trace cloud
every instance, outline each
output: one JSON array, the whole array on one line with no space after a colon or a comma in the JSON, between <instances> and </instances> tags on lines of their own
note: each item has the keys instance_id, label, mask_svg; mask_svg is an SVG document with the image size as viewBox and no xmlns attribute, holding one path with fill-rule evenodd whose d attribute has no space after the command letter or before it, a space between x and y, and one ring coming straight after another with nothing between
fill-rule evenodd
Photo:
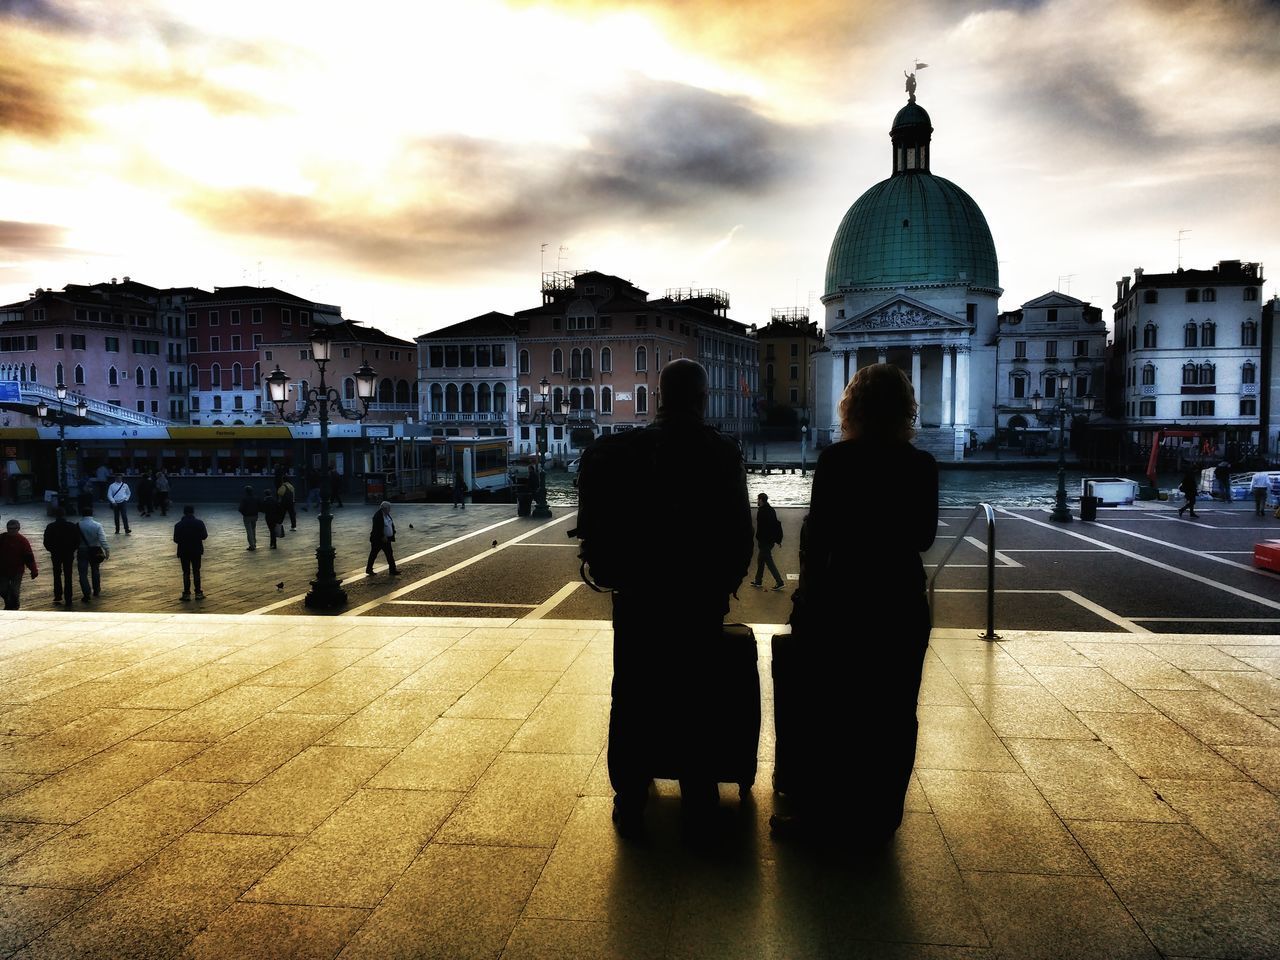
<instances>
[{"instance_id":1,"label":"cloud","mask_svg":"<svg viewBox=\"0 0 1280 960\"><path fill-rule=\"evenodd\" d=\"M394 199L344 194L340 182L306 197L259 190L227 192L194 191L185 198L186 208L215 229L305 245L332 258L356 260L365 268L387 273L419 276L484 270L551 235L567 236L596 226L634 221L637 227L664 220L695 221L717 203L764 191L804 167L806 152L795 149L804 131L762 116L746 101L672 83L634 78L622 98L600 103L579 146L527 146L456 136L419 140L406 147L389 179L400 187Z\"/></svg>"},{"instance_id":2,"label":"cloud","mask_svg":"<svg viewBox=\"0 0 1280 960\"><path fill-rule=\"evenodd\" d=\"M53 253L60 254L68 251L62 244L62 240L66 232L64 228L49 224L18 221L0 220L0 260L7 260L41 256Z\"/></svg>"}]
</instances>

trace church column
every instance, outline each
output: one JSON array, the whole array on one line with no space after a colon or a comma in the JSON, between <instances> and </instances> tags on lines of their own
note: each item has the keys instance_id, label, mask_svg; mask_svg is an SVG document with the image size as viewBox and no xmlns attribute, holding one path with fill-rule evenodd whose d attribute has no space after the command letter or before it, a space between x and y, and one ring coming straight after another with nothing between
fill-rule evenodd
<instances>
[{"instance_id":1,"label":"church column","mask_svg":"<svg viewBox=\"0 0 1280 960\"><path fill-rule=\"evenodd\" d=\"M969 422L970 403L969 390L969 368L970 346L966 344L957 346L955 388L956 402L956 412L955 421L957 426L968 426Z\"/></svg>"},{"instance_id":2,"label":"church column","mask_svg":"<svg viewBox=\"0 0 1280 960\"><path fill-rule=\"evenodd\" d=\"M948 427L952 425L952 376L953 346L949 344L942 344L942 386L941 393L942 405L941 426Z\"/></svg>"},{"instance_id":3,"label":"church column","mask_svg":"<svg viewBox=\"0 0 1280 960\"><path fill-rule=\"evenodd\" d=\"M923 421L922 386L922 380L921 345L912 345L910 349L911 353L911 381L918 408L918 421Z\"/></svg>"},{"instance_id":4,"label":"church column","mask_svg":"<svg viewBox=\"0 0 1280 960\"><path fill-rule=\"evenodd\" d=\"M833 355L832 360L830 393L831 405L831 442L837 442L841 437L840 414L839 407L845 385L847 381L847 373L850 360L848 350L843 350ZM846 377L842 381L840 373L845 370Z\"/></svg>"}]
</instances>

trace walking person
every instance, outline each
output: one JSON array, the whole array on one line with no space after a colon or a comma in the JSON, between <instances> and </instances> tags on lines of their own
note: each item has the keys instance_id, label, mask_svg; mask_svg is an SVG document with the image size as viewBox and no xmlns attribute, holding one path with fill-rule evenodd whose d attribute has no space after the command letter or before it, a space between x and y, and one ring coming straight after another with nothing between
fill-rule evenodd
<instances>
[{"instance_id":1,"label":"walking person","mask_svg":"<svg viewBox=\"0 0 1280 960\"><path fill-rule=\"evenodd\" d=\"M83 600L87 603L100 594L100 565L111 556L104 528L93 516L93 509L83 512L77 524L79 539L77 546L77 563L79 579Z\"/></svg>"},{"instance_id":2,"label":"walking person","mask_svg":"<svg viewBox=\"0 0 1280 960\"><path fill-rule=\"evenodd\" d=\"M1231 500L1230 479L1230 464L1224 460L1218 463L1214 470L1215 485L1223 500L1228 502Z\"/></svg>"},{"instance_id":3,"label":"walking person","mask_svg":"<svg viewBox=\"0 0 1280 960\"><path fill-rule=\"evenodd\" d=\"M188 602L191 598L191 588L194 579L195 600L205 599L201 583L201 566L204 549L203 542L208 536L206 525L194 515L194 507L188 504L184 506L182 518L174 525L173 540L177 547L177 555L181 565L183 580L183 590L180 600Z\"/></svg>"},{"instance_id":4,"label":"walking person","mask_svg":"<svg viewBox=\"0 0 1280 960\"><path fill-rule=\"evenodd\" d=\"M766 566L775 580L774 591L780 591L786 585L772 557L773 546L782 544L783 532L775 510L769 505L767 494L760 492L757 497L757 510L756 539L758 558L755 576L751 583L753 587L762 588L763 573Z\"/></svg>"},{"instance_id":5,"label":"walking person","mask_svg":"<svg viewBox=\"0 0 1280 960\"><path fill-rule=\"evenodd\" d=\"M154 507L154 472L146 469L139 480L138 499L138 511L140 516L151 517Z\"/></svg>"},{"instance_id":6,"label":"walking person","mask_svg":"<svg viewBox=\"0 0 1280 960\"><path fill-rule=\"evenodd\" d=\"M1200 470L1195 467L1190 467L1185 472L1178 488L1185 495L1186 501L1178 510L1178 516L1182 516L1184 510L1189 510L1190 518L1196 518L1195 505L1198 493Z\"/></svg>"},{"instance_id":7,"label":"walking person","mask_svg":"<svg viewBox=\"0 0 1280 960\"><path fill-rule=\"evenodd\" d=\"M922 554L935 542L938 513L938 468L933 456L911 445L918 406L910 379L896 366L877 364L860 369L846 387L839 408L844 438L821 451L814 473L810 509L802 535L800 585L793 597L793 641L798 668L787 687L775 690L775 696L799 705L799 723L791 728L789 743L779 737L777 750L791 759L786 790L793 814L770 817L774 838L810 836L821 842L844 840L860 846L877 847L889 841L900 824L916 751L918 695L931 626ZM857 763L834 763L822 743L856 743ZM866 509L887 489L895 490L898 509Z\"/></svg>"},{"instance_id":8,"label":"walking person","mask_svg":"<svg viewBox=\"0 0 1280 960\"><path fill-rule=\"evenodd\" d=\"M277 540L283 537L283 513L270 487L264 489L259 505L263 518L268 526L270 538L270 549L277 549Z\"/></svg>"},{"instance_id":9,"label":"walking person","mask_svg":"<svg viewBox=\"0 0 1280 960\"><path fill-rule=\"evenodd\" d=\"M122 522L127 536L131 533L127 509L128 502L132 495L131 489L121 474L116 474L113 481L107 489L107 498L112 508L115 524L115 534L119 535Z\"/></svg>"},{"instance_id":10,"label":"walking person","mask_svg":"<svg viewBox=\"0 0 1280 960\"><path fill-rule=\"evenodd\" d=\"M456 510L460 505L465 511L465 500L468 490L462 471L456 471L453 486L453 506Z\"/></svg>"},{"instance_id":11,"label":"walking person","mask_svg":"<svg viewBox=\"0 0 1280 960\"><path fill-rule=\"evenodd\" d=\"M332 503L336 504L337 507L345 507L342 499L343 481L343 475L334 467L329 472L330 498Z\"/></svg>"},{"instance_id":12,"label":"walking person","mask_svg":"<svg viewBox=\"0 0 1280 960\"><path fill-rule=\"evenodd\" d=\"M277 490L277 495L283 523L283 517L288 515L291 530L296 530L297 523L295 502L296 496L296 491L287 474L282 477Z\"/></svg>"},{"instance_id":13,"label":"walking person","mask_svg":"<svg viewBox=\"0 0 1280 960\"><path fill-rule=\"evenodd\" d=\"M261 508L258 500L251 485L246 485L242 498L238 506L238 510L242 517L246 533L247 541L246 551L256 551L256 529Z\"/></svg>"},{"instance_id":14,"label":"walking person","mask_svg":"<svg viewBox=\"0 0 1280 960\"><path fill-rule=\"evenodd\" d=\"M54 580L53 589L55 605L64 601L67 607L71 607L73 603L73 567L80 538L76 524L67 520L65 510L61 506L55 510L55 519L46 526L43 537L43 545L50 555Z\"/></svg>"},{"instance_id":15,"label":"walking person","mask_svg":"<svg viewBox=\"0 0 1280 960\"><path fill-rule=\"evenodd\" d=\"M395 539L395 525L391 513L391 503L383 501L373 516L370 538L371 548L366 567L366 575L375 576L373 565L379 552L385 555L389 567L388 575L394 577L399 575L395 562L392 545Z\"/></svg>"},{"instance_id":16,"label":"walking person","mask_svg":"<svg viewBox=\"0 0 1280 960\"><path fill-rule=\"evenodd\" d=\"M169 504L170 492L170 482L166 470L162 468L155 474L155 494L156 504L160 509L162 516L167 516L167 509Z\"/></svg>"},{"instance_id":17,"label":"walking person","mask_svg":"<svg viewBox=\"0 0 1280 960\"><path fill-rule=\"evenodd\" d=\"M95 474L94 489L97 501L107 501L107 489L110 478L110 472L105 462L97 467Z\"/></svg>"},{"instance_id":18,"label":"walking person","mask_svg":"<svg viewBox=\"0 0 1280 960\"><path fill-rule=\"evenodd\" d=\"M5 610L20 610L20 592L24 571L29 569L31 579L35 579L39 573L30 542L20 532L20 522L16 519L9 519L6 525L6 532L0 535L0 597L3 597Z\"/></svg>"},{"instance_id":19,"label":"walking person","mask_svg":"<svg viewBox=\"0 0 1280 960\"><path fill-rule=\"evenodd\" d=\"M1251 482L1251 491L1255 504L1255 514L1260 517L1265 516L1265 509L1269 492L1270 482L1268 471L1258 471L1253 474Z\"/></svg>"},{"instance_id":20,"label":"walking person","mask_svg":"<svg viewBox=\"0 0 1280 960\"><path fill-rule=\"evenodd\" d=\"M303 510L314 509L319 510L321 501L321 474L315 467L308 467L306 473L307 497L307 503Z\"/></svg>"}]
</instances>

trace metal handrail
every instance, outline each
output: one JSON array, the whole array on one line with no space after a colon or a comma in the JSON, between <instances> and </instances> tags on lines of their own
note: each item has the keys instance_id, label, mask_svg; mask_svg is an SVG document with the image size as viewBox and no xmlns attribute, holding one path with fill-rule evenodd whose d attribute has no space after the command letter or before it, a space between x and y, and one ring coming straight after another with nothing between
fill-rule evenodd
<instances>
[{"instance_id":1,"label":"metal handrail","mask_svg":"<svg viewBox=\"0 0 1280 960\"><path fill-rule=\"evenodd\" d=\"M990 641L1002 639L995 631L995 514L991 505L984 502L978 504L973 510L951 546L938 564L928 583L928 600L931 613L934 607L935 582L980 512L985 514L987 530L987 630L978 638Z\"/></svg>"}]
</instances>

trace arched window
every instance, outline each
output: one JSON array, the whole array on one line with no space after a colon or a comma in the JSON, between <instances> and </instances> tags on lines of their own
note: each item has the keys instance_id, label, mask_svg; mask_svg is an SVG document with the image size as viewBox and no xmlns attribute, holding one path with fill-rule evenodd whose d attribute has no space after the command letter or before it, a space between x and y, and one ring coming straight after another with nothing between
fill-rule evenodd
<instances>
[{"instance_id":1,"label":"arched window","mask_svg":"<svg viewBox=\"0 0 1280 960\"><path fill-rule=\"evenodd\" d=\"M154 366L149 369L149 385L152 387L159 387L158 371Z\"/></svg>"},{"instance_id":2,"label":"arched window","mask_svg":"<svg viewBox=\"0 0 1280 960\"><path fill-rule=\"evenodd\" d=\"M1199 383L1203 385L1210 385L1215 383L1215 368L1213 364L1207 362L1200 365L1198 372L1199 379Z\"/></svg>"},{"instance_id":3,"label":"arched window","mask_svg":"<svg viewBox=\"0 0 1280 960\"><path fill-rule=\"evenodd\" d=\"M1211 347L1215 345L1216 339L1216 325L1211 321L1206 321L1201 327L1201 346L1206 347Z\"/></svg>"},{"instance_id":4,"label":"arched window","mask_svg":"<svg viewBox=\"0 0 1280 960\"><path fill-rule=\"evenodd\" d=\"M1143 341L1143 346L1149 348L1153 348L1157 346L1157 329L1154 323L1148 322L1144 328Z\"/></svg>"},{"instance_id":5,"label":"arched window","mask_svg":"<svg viewBox=\"0 0 1280 960\"><path fill-rule=\"evenodd\" d=\"M636 387L635 398L635 406L634 404L635 413L640 414L647 413L647 388L644 384Z\"/></svg>"},{"instance_id":6,"label":"arched window","mask_svg":"<svg viewBox=\"0 0 1280 960\"><path fill-rule=\"evenodd\" d=\"M346 377L343 381L343 391L342 395L344 400L353 401L356 399L355 383L353 377Z\"/></svg>"},{"instance_id":7,"label":"arched window","mask_svg":"<svg viewBox=\"0 0 1280 960\"><path fill-rule=\"evenodd\" d=\"M564 390L560 387L554 387L552 394L552 407L554 412L558 413L564 400Z\"/></svg>"},{"instance_id":8,"label":"arched window","mask_svg":"<svg viewBox=\"0 0 1280 960\"><path fill-rule=\"evenodd\" d=\"M408 381L404 379L400 379L396 381L395 394L395 403L403 405L408 405L410 401L410 394Z\"/></svg>"},{"instance_id":9,"label":"arched window","mask_svg":"<svg viewBox=\"0 0 1280 960\"><path fill-rule=\"evenodd\" d=\"M1046 371L1043 378L1043 394L1046 399L1054 398L1057 394L1057 371Z\"/></svg>"},{"instance_id":10,"label":"arched window","mask_svg":"<svg viewBox=\"0 0 1280 960\"><path fill-rule=\"evenodd\" d=\"M63 363L59 362L56 366L56 383L61 384L65 384L64 369Z\"/></svg>"},{"instance_id":11,"label":"arched window","mask_svg":"<svg viewBox=\"0 0 1280 960\"><path fill-rule=\"evenodd\" d=\"M108 385L113 386L117 386L119 382L119 378L117 370L114 365L108 368Z\"/></svg>"},{"instance_id":12,"label":"arched window","mask_svg":"<svg viewBox=\"0 0 1280 960\"><path fill-rule=\"evenodd\" d=\"M552 373L563 373L563 354L561 348L557 348L553 351L552 358Z\"/></svg>"},{"instance_id":13,"label":"arched window","mask_svg":"<svg viewBox=\"0 0 1280 960\"><path fill-rule=\"evenodd\" d=\"M612 372L612 357L611 348L607 347L602 347L600 355L600 368L601 372Z\"/></svg>"},{"instance_id":14,"label":"arched window","mask_svg":"<svg viewBox=\"0 0 1280 960\"><path fill-rule=\"evenodd\" d=\"M140 365L135 368L135 374L134 381L136 386L140 387L145 386L144 374L143 369Z\"/></svg>"},{"instance_id":15,"label":"arched window","mask_svg":"<svg viewBox=\"0 0 1280 960\"><path fill-rule=\"evenodd\" d=\"M490 386L486 383L480 383L477 389L477 411L484 413L491 412L491 393Z\"/></svg>"},{"instance_id":16,"label":"arched window","mask_svg":"<svg viewBox=\"0 0 1280 960\"><path fill-rule=\"evenodd\" d=\"M572 348L570 355L570 379L579 379L582 375L582 358L581 351L577 348Z\"/></svg>"},{"instance_id":17,"label":"arched window","mask_svg":"<svg viewBox=\"0 0 1280 960\"><path fill-rule=\"evenodd\" d=\"M473 385L469 383L465 383L462 387L461 394L461 411L467 413L471 413L475 412L475 391Z\"/></svg>"},{"instance_id":18,"label":"arched window","mask_svg":"<svg viewBox=\"0 0 1280 960\"><path fill-rule=\"evenodd\" d=\"M1198 382L1197 377L1197 366L1192 362L1187 362L1182 369L1182 381L1183 385L1194 385Z\"/></svg>"},{"instance_id":19,"label":"arched window","mask_svg":"<svg viewBox=\"0 0 1280 960\"><path fill-rule=\"evenodd\" d=\"M578 387L572 387L569 391L569 401L571 410L576 411L581 409L581 395Z\"/></svg>"},{"instance_id":20,"label":"arched window","mask_svg":"<svg viewBox=\"0 0 1280 960\"><path fill-rule=\"evenodd\" d=\"M261 367L260 363L255 362L253 369L253 385L255 388L262 382Z\"/></svg>"},{"instance_id":21,"label":"arched window","mask_svg":"<svg viewBox=\"0 0 1280 960\"><path fill-rule=\"evenodd\" d=\"M520 374L528 374L530 371L530 355L528 349L521 349L519 353L519 367L518 369Z\"/></svg>"},{"instance_id":22,"label":"arched window","mask_svg":"<svg viewBox=\"0 0 1280 960\"><path fill-rule=\"evenodd\" d=\"M611 388L606 386L601 388L600 397L600 412L603 414L612 414L612 407L613 397ZM602 361L603 359L603 351L602 353Z\"/></svg>"},{"instance_id":23,"label":"arched window","mask_svg":"<svg viewBox=\"0 0 1280 960\"><path fill-rule=\"evenodd\" d=\"M233 389L239 389L242 385L242 366L239 362L233 364L232 371L232 380L231 385Z\"/></svg>"},{"instance_id":24,"label":"arched window","mask_svg":"<svg viewBox=\"0 0 1280 960\"><path fill-rule=\"evenodd\" d=\"M419 388L418 381L415 379L411 386L411 404L416 407L419 405Z\"/></svg>"},{"instance_id":25,"label":"arched window","mask_svg":"<svg viewBox=\"0 0 1280 960\"><path fill-rule=\"evenodd\" d=\"M1012 397L1015 399L1025 399L1027 396L1026 383L1027 385L1027 374L1020 372L1012 374L1011 385Z\"/></svg>"},{"instance_id":26,"label":"arched window","mask_svg":"<svg viewBox=\"0 0 1280 960\"><path fill-rule=\"evenodd\" d=\"M1193 348L1197 346L1197 328L1194 322L1188 322L1184 329L1184 347Z\"/></svg>"},{"instance_id":27,"label":"arched window","mask_svg":"<svg viewBox=\"0 0 1280 960\"><path fill-rule=\"evenodd\" d=\"M1146 363L1142 369L1142 379L1141 381L1143 385L1154 385L1156 372L1154 365L1150 363Z\"/></svg>"},{"instance_id":28,"label":"arched window","mask_svg":"<svg viewBox=\"0 0 1280 960\"><path fill-rule=\"evenodd\" d=\"M445 389L445 408L446 412L458 412L459 408L459 397L457 384L449 383Z\"/></svg>"},{"instance_id":29,"label":"arched window","mask_svg":"<svg viewBox=\"0 0 1280 960\"><path fill-rule=\"evenodd\" d=\"M519 389L519 399L523 401L526 410L531 411L530 401L531 403L530 390L527 386Z\"/></svg>"},{"instance_id":30,"label":"arched window","mask_svg":"<svg viewBox=\"0 0 1280 960\"><path fill-rule=\"evenodd\" d=\"M493 393L492 408L493 412L505 414L507 410L507 392L506 385L502 383L497 383L493 388Z\"/></svg>"},{"instance_id":31,"label":"arched window","mask_svg":"<svg viewBox=\"0 0 1280 960\"><path fill-rule=\"evenodd\" d=\"M79 364L77 364L74 370L74 383L78 385L85 385L85 376L83 366Z\"/></svg>"},{"instance_id":32,"label":"arched window","mask_svg":"<svg viewBox=\"0 0 1280 960\"><path fill-rule=\"evenodd\" d=\"M433 383L430 388L429 401L429 410L432 412L442 412L444 409L444 391L442 387L439 383Z\"/></svg>"},{"instance_id":33,"label":"arched window","mask_svg":"<svg viewBox=\"0 0 1280 960\"><path fill-rule=\"evenodd\" d=\"M388 377L384 377L379 383L377 397L378 403L393 403L395 392L393 381Z\"/></svg>"},{"instance_id":34,"label":"arched window","mask_svg":"<svg viewBox=\"0 0 1280 960\"><path fill-rule=\"evenodd\" d=\"M587 387L583 389L582 402L582 409L590 411L595 409L595 400L594 389Z\"/></svg>"},{"instance_id":35,"label":"arched window","mask_svg":"<svg viewBox=\"0 0 1280 960\"><path fill-rule=\"evenodd\" d=\"M1241 342L1242 346L1257 346L1257 325L1251 320L1246 320L1241 327Z\"/></svg>"},{"instance_id":36,"label":"arched window","mask_svg":"<svg viewBox=\"0 0 1280 960\"><path fill-rule=\"evenodd\" d=\"M218 390L222 389L221 372L220 364L215 363L211 365L210 385L211 389Z\"/></svg>"},{"instance_id":37,"label":"arched window","mask_svg":"<svg viewBox=\"0 0 1280 960\"><path fill-rule=\"evenodd\" d=\"M584 379L591 379L593 372L593 354L591 348L584 348L582 356L582 374Z\"/></svg>"},{"instance_id":38,"label":"arched window","mask_svg":"<svg viewBox=\"0 0 1280 960\"><path fill-rule=\"evenodd\" d=\"M647 352L645 346L637 346L635 356L635 371L642 372L647 370Z\"/></svg>"},{"instance_id":39,"label":"arched window","mask_svg":"<svg viewBox=\"0 0 1280 960\"><path fill-rule=\"evenodd\" d=\"M1256 382L1256 370L1255 365L1251 362L1247 362L1242 366L1241 377L1242 384L1252 384Z\"/></svg>"}]
</instances>

